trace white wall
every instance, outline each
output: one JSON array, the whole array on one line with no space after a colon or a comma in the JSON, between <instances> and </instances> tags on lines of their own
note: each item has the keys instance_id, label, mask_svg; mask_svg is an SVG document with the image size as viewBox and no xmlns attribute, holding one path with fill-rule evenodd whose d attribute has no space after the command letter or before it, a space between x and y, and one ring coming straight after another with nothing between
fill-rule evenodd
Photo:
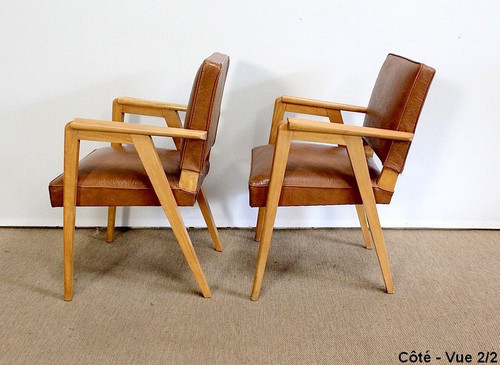
<instances>
[{"instance_id":1,"label":"white wall","mask_svg":"<svg viewBox=\"0 0 500 365\"><path fill-rule=\"evenodd\" d=\"M266 143L274 98L284 94L366 105L379 68L388 52L397 53L433 66L437 72L420 121L405 172L400 178L392 204L380 208L382 224L387 227L481 227L500 228L498 151L500 94L500 1L476 1L273 1L53 1L37 2L24 0L3 3L0 15L0 120L1 124L0 145L1 183L0 226L57 226L62 224L62 209L50 207L47 184L62 171L63 126L74 117L110 119L112 99L117 96L130 96L182 103L186 103L195 71L202 59L215 51L230 54L231 62L225 94L218 138L212 156L212 169L205 185L218 226L248 227L254 225L256 210L248 207L247 181L251 147ZM283 208L278 211L277 226L358 226L353 207L312 208ZM122 208L118 213L118 225L145 226L162 226L167 224L160 208ZM105 225L106 209L78 208L77 225ZM188 226L203 226L201 215L196 208L181 208ZM83 143L82 153L88 152L98 144ZM135 122L150 122L136 117ZM347 122L359 123L348 116Z\"/></svg>"}]
</instances>

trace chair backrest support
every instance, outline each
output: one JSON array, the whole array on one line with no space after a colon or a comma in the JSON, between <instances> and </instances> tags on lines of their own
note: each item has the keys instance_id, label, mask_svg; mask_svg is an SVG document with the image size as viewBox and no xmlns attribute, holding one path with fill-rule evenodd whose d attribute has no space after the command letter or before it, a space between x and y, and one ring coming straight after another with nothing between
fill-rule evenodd
<instances>
[{"instance_id":1,"label":"chair backrest support","mask_svg":"<svg viewBox=\"0 0 500 365\"><path fill-rule=\"evenodd\" d=\"M215 142L221 106L222 97L229 64L229 56L219 53L215 53L203 61L198 71L194 82L190 97L185 119L184 128L189 129L203 130L207 131L207 139L203 141L197 140L185 140L182 147L180 167L183 173L188 172L194 175L208 171L210 152L212 147Z\"/></svg>"},{"instance_id":2,"label":"chair backrest support","mask_svg":"<svg viewBox=\"0 0 500 365\"><path fill-rule=\"evenodd\" d=\"M402 131L414 133L426 96L435 73L434 69L421 63L415 62L400 56L389 54L380 71L371 96L364 122L364 126ZM403 171L404 166L410 146L410 142L396 141L374 138L364 138L381 160L384 167L394 170L399 174Z\"/></svg>"}]
</instances>

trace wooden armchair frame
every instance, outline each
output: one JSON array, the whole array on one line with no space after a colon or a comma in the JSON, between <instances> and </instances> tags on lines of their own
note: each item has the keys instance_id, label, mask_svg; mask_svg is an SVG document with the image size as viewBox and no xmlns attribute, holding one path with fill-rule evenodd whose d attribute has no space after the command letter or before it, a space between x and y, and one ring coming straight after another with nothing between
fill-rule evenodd
<instances>
[{"instance_id":1,"label":"wooden armchair frame","mask_svg":"<svg viewBox=\"0 0 500 365\"><path fill-rule=\"evenodd\" d=\"M363 107L288 96L283 96L276 99L269 140L269 144L275 144L266 208L259 208L255 237L260 243L251 299L255 301L259 298L264 273L270 246L271 238L286 167L288 158L291 141L296 140L334 144L346 146L363 204L355 205L366 247L371 249L371 239L373 241L382 273L387 293L393 293L394 289L384 240L376 206L376 202L368 170L366 155L372 156L373 152L370 147L364 145L363 137L371 137L407 141L411 141L414 133L367 127L349 126L343 124L342 111L363 113L367 113L367 108ZM399 174L391 169L384 167L376 184L385 189L393 192ZM284 119L285 112L290 112L328 117L331 123L320 122L293 118Z\"/></svg>"},{"instance_id":2,"label":"wooden armchair frame","mask_svg":"<svg viewBox=\"0 0 500 365\"><path fill-rule=\"evenodd\" d=\"M64 165L64 226L63 230L64 252L64 289L66 301L72 300L73 286L74 237L80 140L111 142L112 146L119 146L123 144L133 144L138 154L163 209L171 225L174 234L204 297L210 297L211 293L181 216L175 199L153 142L152 136L172 137L177 149L181 148L184 139L206 140L208 132L183 128L178 112L185 112L188 108L183 105L155 102L140 99L120 97L114 100L112 118L114 122L83 119L76 119L65 126ZM208 228L216 250L221 252L223 248L202 186L198 192L197 201ZM163 117L169 127L138 125L123 122L125 113L149 116ZM198 174L191 171L182 170L179 184L181 188L192 192L196 190ZM116 207L108 207L107 242L113 242Z\"/></svg>"}]
</instances>

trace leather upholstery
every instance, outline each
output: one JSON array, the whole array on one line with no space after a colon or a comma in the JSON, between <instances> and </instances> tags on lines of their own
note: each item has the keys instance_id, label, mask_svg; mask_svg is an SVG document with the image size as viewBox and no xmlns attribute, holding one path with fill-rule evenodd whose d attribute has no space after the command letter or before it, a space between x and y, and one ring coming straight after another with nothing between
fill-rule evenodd
<instances>
[{"instance_id":1,"label":"leather upholstery","mask_svg":"<svg viewBox=\"0 0 500 365\"><path fill-rule=\"evenodd\" d=\"M185 121L185 128L201 130L206 130L208 134L206 141L195 141L185 139L180 151L163 149L157 149L174 196L179 206L190 206L194 205L198 191L210 167L209 160L210 149L214 143L220 112L220 108L224 86L229 64L229 57L219 53L215 53L203 61L198 71L192 90ZM79 166L77 186L77 206L151 206L160 205L149 179L133 146L128 147L106 148L97 149L80 161ZM179 188L179 182L182 167L200 173L196 192L192 193ZM62 174L49 183L49 191L52 206L63 206L63 176Z\"/></svg>"},{"instance_id":2,"label":"leather upholstery","mask_svg":"<svg viewBox=\"0 0 500 365\"><path fill-rule=\"evenodd\" d=\"M186 115L184 128L188 129L207 130L207 138L205 141L195 140L185 140L182 149L181 168L197 172L202 171L208 162L211 148L215 142L224 87L229 65L229 57L223 54L215 53L205 60L198 70L193 86Z\"/></svg>"},{"instance_id":3,"label":"leather upholstery","mask_svg":"<svg viewBox=\"0 0 500 365\"><path fill-rule=\"evenodd\" d=\"M77 186L77 206L155 206L160 204L138 155L133 146L109 147L95 150L80 161ZM180 160L180 152L175 150L157 149L158 154L163 166L173 193L178 205L183 206L193 206L196 200L196 195L180 189L178 185L181 171L179 166ZM53 207L63 206L63 175L61 174L49 184L50 199ZM206 174L206 170L200 176L199 182L200 186Z\"/></svg>"},{"instance_id":4,"label":"leather upholstery","mask_svg":"<svg viewBox=\"0 0 500 365\"><path fill-rule=\"evenodd\" d=\"M399 56L389 54L381 69L373 90L363 126L403 131L414 133L418 119L431 83L435 73L434 69L423 64L415 62ZM365 138L382 162L384 166L401 173L403 169L410 145L410 142L386 140L388 139Z\"/></svg>"},{"instance_id":5,"label":"leather upholstery","mask_svg":"<svg viewBox=\"0 0 500 365\"><path fill-rule=\"evenodd\" d=\"M281 193L279 206L325 205L338 204L362 204L352 168L345 147L340 147L316 144L293 142L291 146ZM249 181L250 197L250 207L264 207L266 203L274 150L274 145L265 145L257 147L252 150L252 161ZM380 174L372 158L368 158L368 164L377 203L390 203L392 192L383 190L375 184Z\"/></svg>"},{"instance_id":6,"label":"leather upholstery","mask_svg":"<svg viewBox=\"0 0 500 365\"><path fill-rule=\"evenodd\" d=\"M362 204L354 175L347 152L345 148L315 144L292 143L279 202L279 206ZM381 69L372 93L364 123L364 126L409 132L413 133L435 72L433 68L390 53ZM265 207L273 158L274 144L254 148L252 152L252 164L249 183L250 197L250 207ZM400 174L403 169L410 143L373 138L365 138L382 162L383 166L394 170ZM390 202L393 192L384 190L377 185L380 174L372 158L366 157L372 182L376 203L386 204Z\"/></svg>"}]
</instances>

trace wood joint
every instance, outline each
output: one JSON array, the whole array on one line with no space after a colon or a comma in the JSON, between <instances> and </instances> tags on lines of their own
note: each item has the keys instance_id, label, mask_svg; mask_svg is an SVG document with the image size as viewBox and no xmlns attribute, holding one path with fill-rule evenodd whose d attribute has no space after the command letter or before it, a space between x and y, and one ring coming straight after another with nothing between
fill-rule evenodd
<instances>
[{"instance_id":1,"label":"wood joint","mask_svg":"<svg viewBox=\"0 0 500 365\"><path fill-rule=\"evenodd\" d=\"M330 121L330 122L335 123L343 124L343 120L342 115L340 110L328 109L326 109L326 112Z\"/></svg>"},{"instance_id":2,"label":"wood joint","mask_svg":"<svg viewBox=\"0 0 500 365\"><path fill-rule=\"evenodd\" d=\"M198 184L199 175L200 174L194 171L183 169L181 172L181 174L179 182L179 187L183 190L188 191L193 193L196 192Z\"/></svg>"},{"instance_id":3,"label":"wood joint","mask_svg":"<svg viewBox=\"0 0 500 365\"><path fill-rule=\"evenodd\" d=\"M112 120L116 122L124 122L124 114L122 106L119 102L118 98L117 98L113 100L112 113ZM113 147L117 147L121 146L121 143L117 143L115 142L110 144Z\"/></svg>"},{"instance_id":4,"label":"wood joint","mask_svg":"<svg viewBox=\"0 0 500 365\"><path fill-rule=\"evenodd\" d=\"M276 136L277 132L278 124L283 120L287 105L286 104L282 102L282 98L280 97L275 100L275 102L272 120L269 140L269 144L274 144L276 141Z\"/></svg>"},{"instance_id":5,"label":"wood joint","mask_svg":"<svg viewBox=\"0 0 500 365\"><path fill-rule=\"evenodd\" d=\"M166 123L168 127L175 128L182 128L182 125L178 111L165 109L162 109L161 111ZM182 149L183 139L179 138L173 138L173 140L177 150L181 150Z\"/></svg>"},{"instance_id":6,"label":"wood joint","mask_svg":"<svg viewBox=\"0 0 500 365\"><path fill-rule=\"evenodd\" d=\"M374 154L374 150L369 145L365 144L364 147L365 152L366 156L372 158Z\"/></svg>"},{"instance_id":7,"label":"wood joint","mask_svg":"<svg viewBox=\"0 0 500 365\"><path fill-rule=\"evenodd\" d=\"M392 169L385 167L384 167L378 180L377 185L381 188L388 191L394 191L394 190L399 174L398 172Z\"/></svg>"}]
</instances>

